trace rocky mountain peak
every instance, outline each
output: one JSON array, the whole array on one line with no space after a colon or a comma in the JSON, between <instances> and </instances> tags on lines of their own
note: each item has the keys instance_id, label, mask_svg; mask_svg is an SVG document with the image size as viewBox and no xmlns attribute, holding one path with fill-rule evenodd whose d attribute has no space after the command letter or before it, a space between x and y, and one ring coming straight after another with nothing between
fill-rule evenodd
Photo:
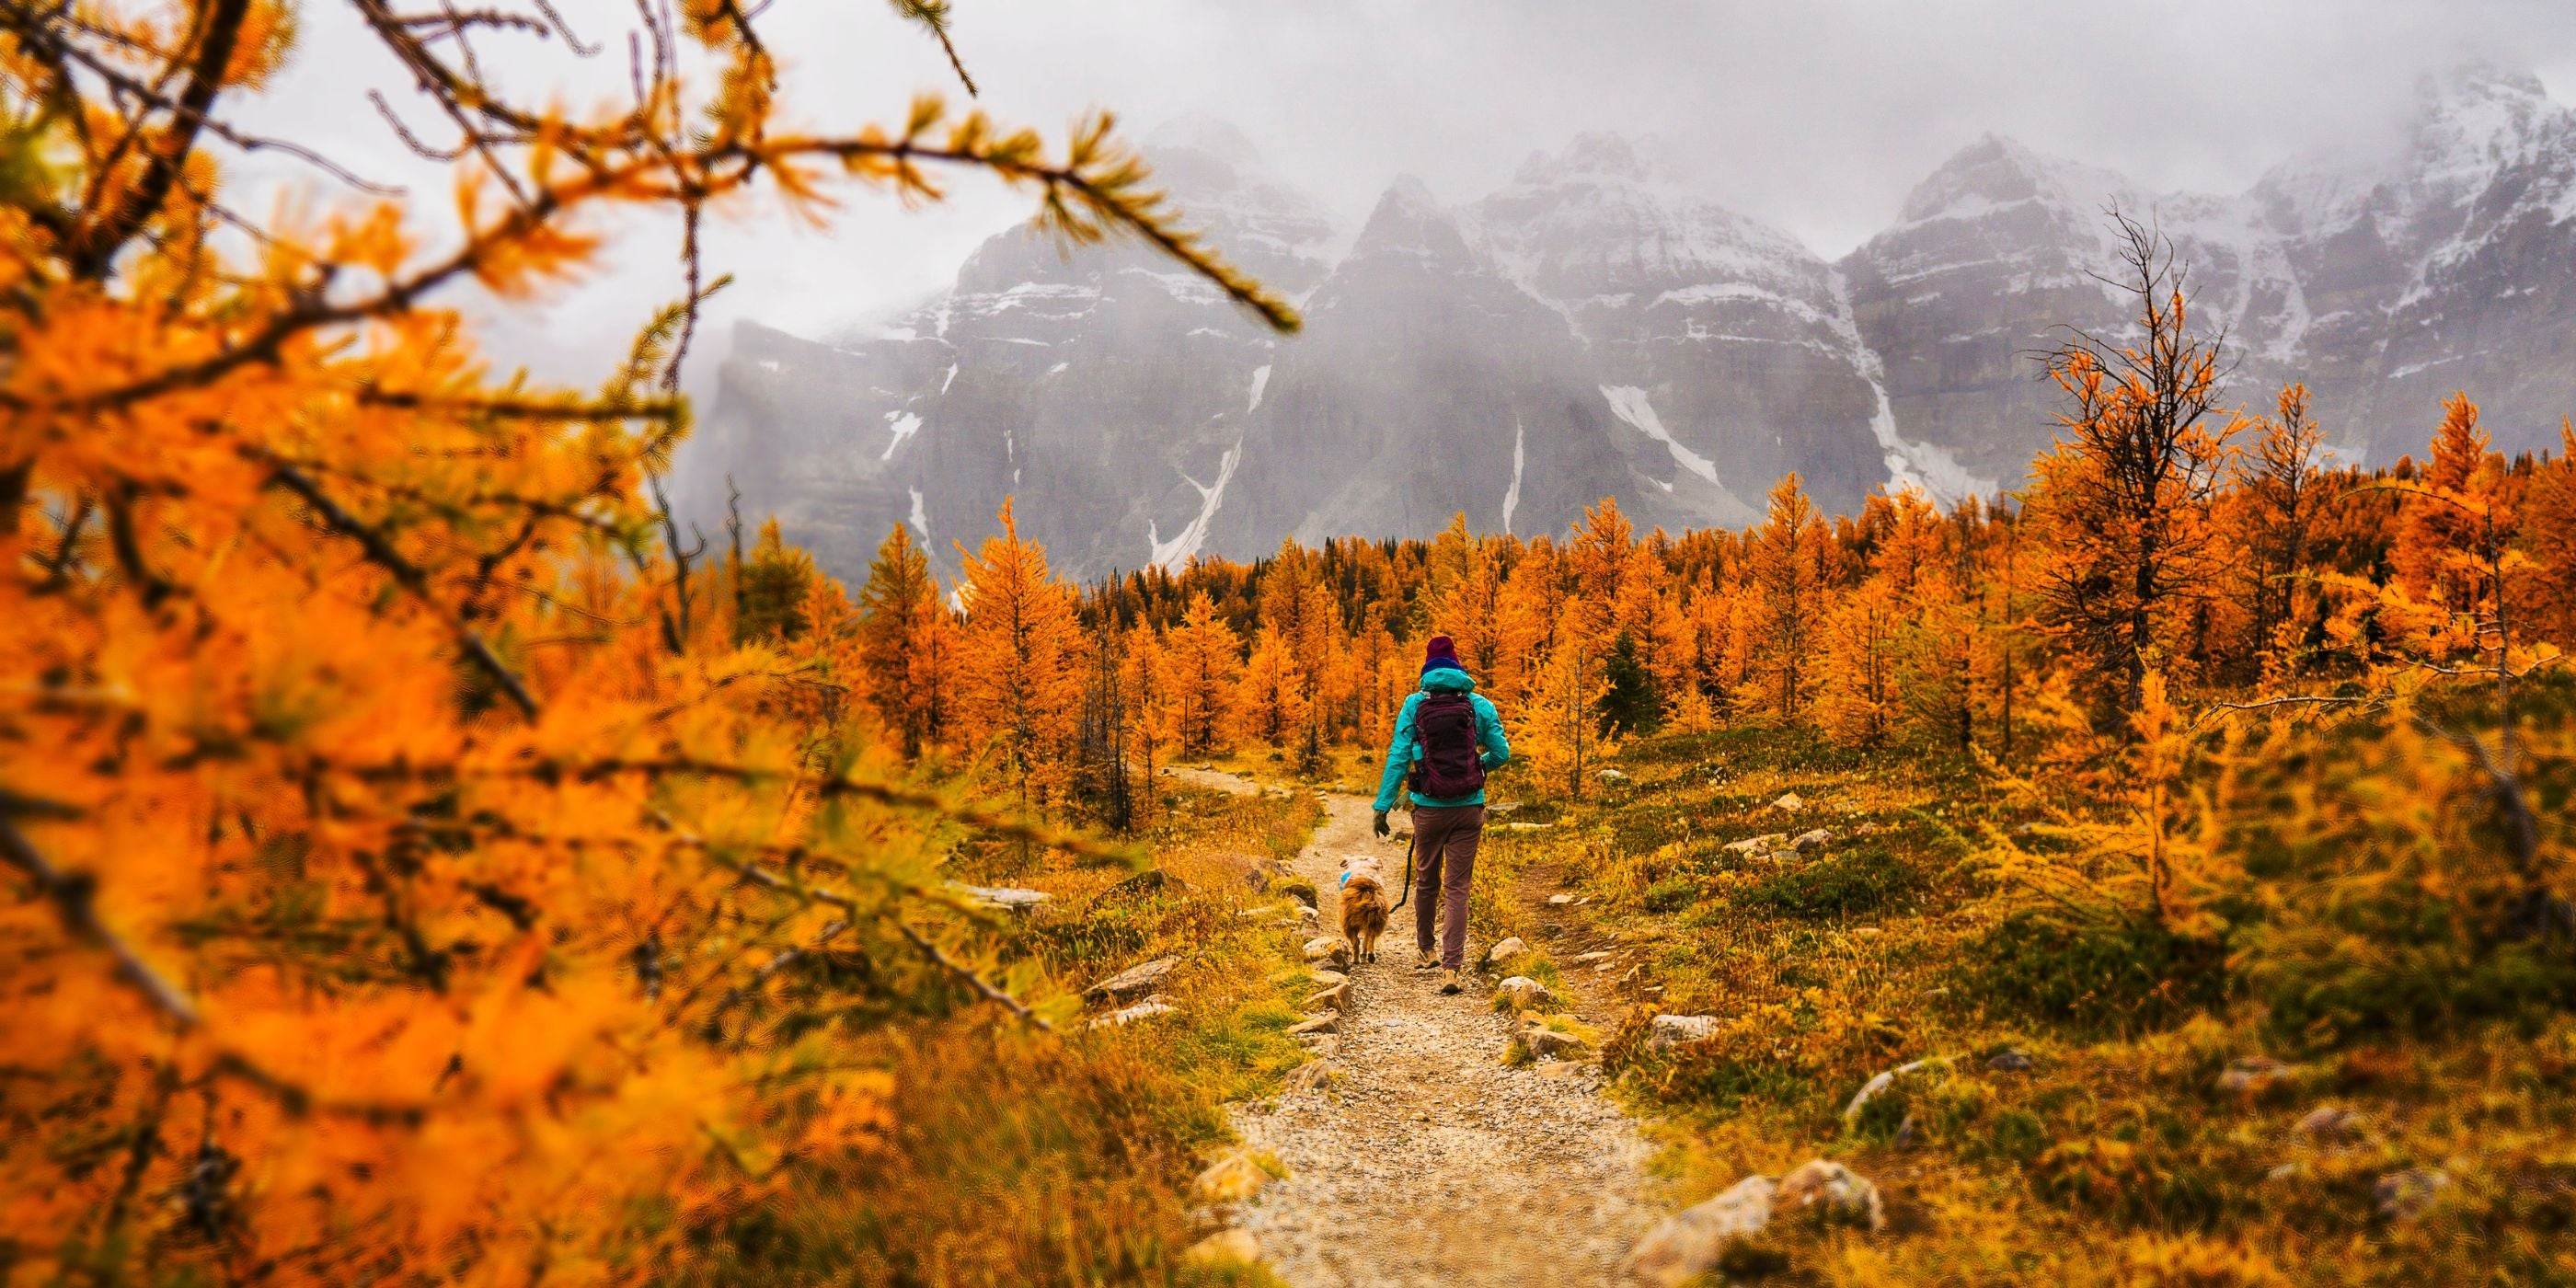
<instances>
[{"instance_id":1,"label":"rocky mountain peak","mask_svg":"<svg viewBox=\"0 0 2576 1288\"><path fill-rule=\"evenodd\" d=\"M1638 182L1665 177L1661 168L1643 156L1634 140L1612 132L1586 132L1573 137L1564 149L1555 154L1534 151L1515 172L1514 183L1530 185L1586 176Z\"/></svg>"},{"instance_id":2,"label":"rocky mountain peak","mask_svg":"<svg viewBox=\"0 0 2576 1288\"><path fill-rule=\"evenodd\" d=\"M2137 205L2124 180L2114 173L2039 153L2009 137L1987 133L1952 155L1912 190L1900 212L1901 223L1914 224L1943 219L1974 218L1995 210L2034 201L2050 206L2099 205L2106 197L2122 199L2124 205Z\"/></svg>"},{"instance_id":3,"label":"rocky mountain peak","mask_svg":"<svg viewBox=\"0 0 2576 1288\"><path fill-rule=\"evenodd\" d=\"M1349 254L1353 261L1398 255L1465 266L1475 258L1454 216L1441 206L1421 179L1408 173L1397 177L1378 201Z\"/></svg>"},{"instance_id":4,"label":"rocky mountain peak","mask_svg":"<svg viewBox=\"0 0 2576 1288\"><path fill-rule=\"evenodd\" d=\"M1004 496L1017 496L1022 530L1077 572L1273 550L1283 535L1426 535L1463 510L1479 529L1557 531L1605 494L1668 528L1744 521L1768 482L1794 469L1828 508L1850 511L1873 486L1921 481L1946 498L2010 484L2051 436L2057 397L2030 360L2070 323L2117 333L2128 304L2092 275L2116 264L2105 207L2153 219L2190 267L2202 317L2227 328L2240 364L2230 394L2251 404L2297 378L2348 459L2380 461L2419 447L2442 394L2479 391L2504 447L2543 446L2576 385L2576 117L2527 72L2471 63L2426 80L2413 110L2347 131L2346 156L2301 159L2237 195L2159 194L1993 133L1970 141L1919 183L1896 223L1835 263L1665 173L1651 148L1611 134L1582 135L1519 166L1515 180L1463 207L1446 206L1417 178L1394 180L1349 242L1230 125L1189 117L1154 132L1146 153L1182 211L1235 261L1304 303L1310 326L1293 340L1271 336L1205 283L1132 243L1076 250L1014 229L979 248L950 291L906 315L822 345L752 326L738 331L706 429L692 445L700 476L741 480L747 506L773 511L839 571L853 572L895 521L943 552L986 531Z\"/></svg>"},{"instance_id":5,"label":"rocky mountain peak","mask_svg":"<svg viewBox=\"0 0 2576 1288\"><path fill-rule=\"evenodd\" d=\"M2474 61L2425 78L2418 86L2418 104L2407 167L2429 195L2460 200L2483 190L2503 169L2527 163L2553 145L2564 147L2576 122L2576 114L2551 99L2539 78L2527 71Z\"/></svg>"},{"instance_id":6,"label":"rocky mountain peak","mask_svg":"<svg viewBox=\"0 0 2576 1288\"><path fill-rule=\"evenodd\" d=\"M1145 137L1144 146L1149 153L1166 150L1185 149L1204 154L1240 168L1261 169L1266 162L1257 148L1234 124L1222 119L1199 114L1186 114L1167 121Z\"/></svg>"}]
</instances>

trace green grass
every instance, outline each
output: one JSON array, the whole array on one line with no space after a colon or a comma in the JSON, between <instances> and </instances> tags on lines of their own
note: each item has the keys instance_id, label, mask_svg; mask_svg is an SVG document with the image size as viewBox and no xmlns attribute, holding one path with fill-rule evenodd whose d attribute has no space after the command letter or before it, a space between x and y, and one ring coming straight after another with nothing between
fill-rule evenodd
<instances>
[{"instance_id":1,"label":"green grass","mask_svg":"<svg viewBox=\"0 0 2576 1288\"><path fill-rule=\"evenodd\" d=\"M1938 753L1843 751L1801 732L1744 729L1630 740L1614 764L1630 777L1623 789L1553 810L1554 830L1495 836L1478 876L1478 933L1542 940L1515 883L1545 869L1594 900L1544 919L1615 936L1645 963L1628 1019L1602 1042L1615 1093L1658 1123L1661 1173L1678 1203L1823 1155L1879 1180L1900 1220L1889 1235L1789 1229L1763 1245L1786 1264L1769 1283L2576 1284L2576 1096L2576 954L2562 940L2499 944L2461 931L2494 920L2469 894L2429 896L2411 881L2347 884L2336 900L2227 903L2230 935L2218 943L2169 935L2150 922L2000 911L1963 863L1967 838L2029 822L2034 811ZM2290 884L2354 866L2369 849L2427 853L2423 837L2262 823L2230 819L2255 881ZM2369 759L2370 746L2318 745L2315 763L2285 757L2254 768L2278 774L2284 811ZM2378 1213L2378 1178L2408 1167L2442 1168L2454 1181L2420 1222L2394 1222ZM1843 838L1819 855L1744 856L1723 849L1730 840L1821 826ZM1645 1019L1657 1011L1720 1017L1717 1036L1661 1054L1647 1049ZM2292 1130L2304 1114L2349 1107L2370 1125L2362 1141L2334 1150L2302 1143ZM2264 1054L2297 1066L2266 1088L2220 1090L2231 1062ZM2546 758L2532 772L2534 798L2576 811L2576 772ZM1843 1105L1873 1076L1914 1060L1935 1060L1844 1122ZM2531 701L2538 719L2576 723L2576 685ZM2427 852L2455 856L2491 845L2473 819ZM2033 1059L2028 1071L1987 1067L2008 1048ZM1791 790L1808 801L1794 816L1769 804ZM1514 962L1512 972L1540 976L1544 958Z\"/></svg>"}]
</instances>

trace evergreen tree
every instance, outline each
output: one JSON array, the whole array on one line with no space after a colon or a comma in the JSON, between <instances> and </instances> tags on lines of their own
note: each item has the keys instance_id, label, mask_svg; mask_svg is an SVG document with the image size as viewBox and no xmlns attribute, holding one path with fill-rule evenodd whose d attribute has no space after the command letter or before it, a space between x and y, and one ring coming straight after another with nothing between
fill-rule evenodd
<instances>
[{"instance_id":1,"label":"evergreen tree","mask_svg":"<svg viewBox=\"0 0 2576 1288\"><path fill-rule=\"evenodd\" d=\"M1639 654L1636 638L1625 630L1616 635L1602 663L1606 687L1598 706L1601 731L1605 736L1623 736L1654 733L1662 726L1663 704L1656 678Z\"/></svg>"},{"instance_id":2,"label":"evergreen tree","mask_svg":"<svg viewBox=\"0 0 2576 1288\"><path fill-rule=\"evenodd\" d=\"M810 588L822 577L809 554L802 549L785 545L778 522L774 517L764 522L755 548L736 569L736 613L734 633L737 644L772 639L794 640L802 635L809 625L804 612Z\"/></svg>"}]
</instances>

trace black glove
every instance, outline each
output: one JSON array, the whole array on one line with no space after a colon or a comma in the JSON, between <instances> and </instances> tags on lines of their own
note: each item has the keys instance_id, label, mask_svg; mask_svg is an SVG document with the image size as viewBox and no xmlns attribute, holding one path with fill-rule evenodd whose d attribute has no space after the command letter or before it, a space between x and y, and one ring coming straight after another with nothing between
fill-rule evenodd
<instances>
[{"instance_id":1,"label":"black glove","mask_svg":"<svg viewBox=\"0 0 2576 1288\"><path fill-rule=\"evenodd\" d=\"M1374 822L1373 827L1375 835L1380 838L1387 838L1391 836L1391 829L1388 819L1388 810L1376 810L1374 814Z\"/></svg>"}]
</instances>

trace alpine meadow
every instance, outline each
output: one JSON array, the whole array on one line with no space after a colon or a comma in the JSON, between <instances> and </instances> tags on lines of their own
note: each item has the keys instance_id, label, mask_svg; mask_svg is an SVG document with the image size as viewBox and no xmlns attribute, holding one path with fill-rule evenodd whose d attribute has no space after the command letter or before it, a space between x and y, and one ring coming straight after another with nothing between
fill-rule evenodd
<instances>
[{"instance_id":1,"label":"alpine meadow","mask_svg":"<svg viewBox=\"0 0 2576 1288\"><path fill-rule=\"evenodd\" d=\"M2190 1285L2576 1285L2576 376L2576 119L2540 76L2481 62L2426 74L2393 161L2281 164L2239 197L2162 196L1986 134L1914 191L1900 220L1836 260L1700 194L1655 148L1588 133L1463 210L1403 176L1346 232L1221 122L1133 137L1105 110L1046 135L989 106L1025 66L1135 57L1139 98L1203 77L1257 113L1312 56L1392 135L1368 24L1564 22L1517 3L1383 18L1320 4L1295 40L1243 5L953 12L949 0L865 6L927 89L881 120L828 107L877 72L807 34L812 1L0 0L0 1285ZM929 303L895 292L805 339L733 311L772 226L822 258L965 221L991 188L1024 203ZM614 317L618 354L575 383L529 340ZM1363 162L1299 85L1288 156ZM625 316L581 292L644 279L665 304ZM362 73L351 121L297 96ZM1427 55L1422 92L1482 93ZM2563 16L2531 56L2576 50Z\"/></svg>"}]
</instances>

